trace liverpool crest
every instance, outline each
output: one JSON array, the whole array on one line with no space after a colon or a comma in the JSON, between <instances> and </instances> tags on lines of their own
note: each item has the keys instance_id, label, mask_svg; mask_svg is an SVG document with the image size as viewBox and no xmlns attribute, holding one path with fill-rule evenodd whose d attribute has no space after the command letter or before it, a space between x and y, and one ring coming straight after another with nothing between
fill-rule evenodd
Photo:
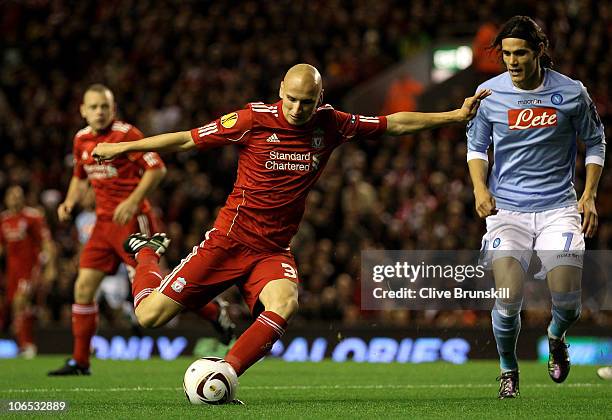
<instances>
[{"instance_id":1,"label":"liverpool crest","mask_svg":"<svg viewBox=\"0 0 612 420\"><path fill-rule=\"evenodd\" d=\"M311 145L312 148L316 148L317 149L323 147L324 143L324 132L322 129L318 128L313 131L313 135Z\"/></svg>"}]
</instances>

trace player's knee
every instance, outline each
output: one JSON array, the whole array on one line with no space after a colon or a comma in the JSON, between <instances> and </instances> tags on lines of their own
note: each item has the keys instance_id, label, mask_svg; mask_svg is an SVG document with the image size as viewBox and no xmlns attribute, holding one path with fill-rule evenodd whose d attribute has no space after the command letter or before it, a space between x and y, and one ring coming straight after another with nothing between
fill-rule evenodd
<instances>
[{"instance_id":1,"label":"player's knee","mask_svg":"<svg viewBox=\"0 0 612 420\"><path fill-rule=\"evenodd\" d=\"M81 280L77 279L75 283L74 290L74 294L75 302L80 303L88 303L92 302L95 294L96 288L94 287L85 280Z\"/></svg>"},{"instance_id":2,"label":"player's knee","mask_svg":"<svg viewBox=\"0 0 612 420\"><path fill-rule=\"evenodd\" d=\"M162 326L168 322L174 315L169 310L154 299L152 299L152 296L148 296L140 302L140 303L135 309L135 314L139 325L145 328L157 328Z\"/></svg>"},{"instance_id":3,"label":"player's knee","mask_svg":"<svg viewBox=\"0 0 612 420\"><path fill-rule=\"evenodd\" d=\"M138 322L142 327L149 328L157 328L163 326L178 314L183 308L182 306L161 294L155 291L152 294L139 301L135 309L135 314Z\"/></svg>"},{"instance_id":4,"label":"player's knee","mask_svg":"<svg viewBox=\"0 0 612 420\"><path fill-rule=\"evenodd\" d=\"M287 320L297 313L297 312L299 308L299 303L297 297L298 296L293 296L286 301L284 306L286 318Z\"/></svg>"},{"instance_id":5,"label":"player's knee","mask_svg":"<svg viewBox=\"0 0 612 420\"><path fill-rule=\"evenodd\" d=\"M282 279L268 283L261 293L259 297L260 302L264 305L265 310L274 312L288 321L298 310L298 293L297 284L287 279Z\"/></svg>"},{"instance_id":6,"label":"player's knee","mask_svg":"<svg viewBox=\"0 0 612 420\"><path fill-rule=\"evenodd\" d=\"M292 316L296 314L299 308L297 296L285 296L284 298L276 299L267 306L266 309L267 310L274 312L282 317L286 320L289 320Z\"/></svg>"},{"instance_id":7,"label":"player's knee","mask_svg":"<svg viewBox=\"0 0 612 420\"><path fill-rule=\"evenodd\" d=\"M100 281L97 279L90 276L79 274L75 283L74 288L74 294L75 302L81 304L85 304L93 302L96 291Z\"/></svg>"},{"instance_id":8,"label":"player's knee","mask_svg":"<svg viewBox=\"0 0 612 420\"><path fill-rule=\"evenodd\" d=\"M152 310L145 305L140 304L135 310L135 314L138 322L141 327L146 328L155 328L160 326L159 321L159 314L156 313L156 311Z\"/></svg>"},{"instance_id":9,"label":"player's knee","mask_svg":"<svg viewBox=\"0 0 612 420\"><path fill-rule=\"evenodd\" d=\"M522 299L519 298L518 300L514 300L496 299L492 314L495 315L495 312L504 317L515 317L521 312L522 306Z\"/></svg>"},{"instance_id":10,"label":"player's knee","mask_svg":"<svg viewBox=\"0 0 612 420\"><path fill-rule=\"evenodd\" d=\"M136 316L139 325L144 328L155 328L156 318L156 317L151 315L151 314L141 312L141 313Z\"/></svg>"}]
</instances>

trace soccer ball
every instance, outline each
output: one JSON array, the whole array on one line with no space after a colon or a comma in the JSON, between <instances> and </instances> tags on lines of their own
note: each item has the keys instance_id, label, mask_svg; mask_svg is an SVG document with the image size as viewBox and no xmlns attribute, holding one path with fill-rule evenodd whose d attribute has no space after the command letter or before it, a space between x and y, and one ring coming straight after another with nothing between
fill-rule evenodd
<instances>
[{"instance_id":1,"label":"soccer ball","mask_svg":"<svg viewBox=\"0 0 612 420\"><path fill-rule=\"evenodd\" d=\"M238 388L238 379L236 373L229 363L220 358L214 357L204 357L193 362L187 369L184 376L183 387L186 396L189 402L193 404L214 404L212 405L224 404L233 401L236 392Z\"/></svg>"}]
</instances>

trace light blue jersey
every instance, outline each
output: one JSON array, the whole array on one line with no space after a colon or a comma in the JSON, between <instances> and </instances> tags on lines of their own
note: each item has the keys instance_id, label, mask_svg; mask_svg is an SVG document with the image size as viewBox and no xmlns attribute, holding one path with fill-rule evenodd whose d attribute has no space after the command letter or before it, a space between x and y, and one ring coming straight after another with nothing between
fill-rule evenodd
<instances>
[{"instance_id":1,"label":"light blue jersey","mask_svg":"<svg viewBox=\"0 0 612 420\"><path fill-rule=\"evenodd\" d=\"M546 68L542 86L528 92L513 86L508 71L485 82L477 89L492 89L492 95L481 102L477 115L467 125L468 149L468 160L477 159L487 160L487 151L492 142L494 162L488 185L499 209L524 212L536 212L569 206L576 203L576 195L573 182L574 178L578 135L586 143L586 163L604 165L606 143L604 129L593 103L582 83Z\"/></svg>"}]
</instances>

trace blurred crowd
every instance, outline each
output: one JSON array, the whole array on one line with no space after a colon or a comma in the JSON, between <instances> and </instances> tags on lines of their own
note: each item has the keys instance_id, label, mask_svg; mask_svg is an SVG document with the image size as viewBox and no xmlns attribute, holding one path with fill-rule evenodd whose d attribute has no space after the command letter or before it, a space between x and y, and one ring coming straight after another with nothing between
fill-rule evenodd
<instances>
[{"instance_id":1,"label":"blurred crowd","mask_svg":"<svg viewBox=\"0 0 612 420\"><path fill-rule=\"evenodd\" d=\"M582 0L551 2L514 2L506 8L491 0L385 2L324 0L206 2L192 1L114 0L91 2L31 0L0 3L0 34L3 46L0 52L0 192L13 183L26 186L29 204L43 208L59 249L58 274L47 300L49 321L68 323L79 246L73 226L57 223L56 208L66 190L71 175L71 137L85 124L77 111L86 86L99 81L114 90L121 119L138 126L147 135L195 127L255 100L276 101L279 81L290 65L304 61L317 66L323 75L326 101L336 106L348 91L413 53L438 41L474 35L483 24L498 25L516 13L528 14L537 19L549 36L556 69L583 82L594 99L609 134L612 121L609 99L612 58L606 51L612 40L612 8L609 2ZM370 249L478 249L485 225L473 212L473 197L467 169L464 127L456 126L410 136L342 146L334 155L314 191L309 195L306 216L292 245L302 282L300 314L296 323L318 320L349 324L373 320L401 325L469 326L490 323L486 312L403 311L365 312L360 310L360 251ZM151 198L173 243L166 257L169 268L177 264L210 225L232 186L236 169L237 149L228 147L203 154L191 153L166 157L168 176ZM588 248L609 249L612 244L612 172L605 169L599 192L600 229L597 237L587 243ZM456 86L447 97L439 99L439 110L455 109L477 86ZM605 313L585 314L585 322L612 323ZM578 159L576 189L581 193L584 170L582 157ZM543 322L544 312L529 312L526 321Z\"/></svg>"}]
</instances>

